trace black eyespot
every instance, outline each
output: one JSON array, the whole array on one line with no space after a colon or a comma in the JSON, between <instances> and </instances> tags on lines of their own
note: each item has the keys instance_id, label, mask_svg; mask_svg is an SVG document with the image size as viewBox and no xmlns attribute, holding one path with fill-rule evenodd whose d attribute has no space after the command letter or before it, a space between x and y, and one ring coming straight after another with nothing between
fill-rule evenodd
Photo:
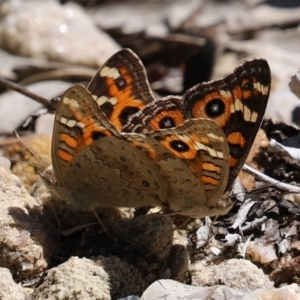
<instances>
[{"instance_id":1,"label":"black eyespot","mask_svg":"<svg viewBox=\"0 0 300 300\"><path fill-rule=\"evenodd\" d=\"M242 87L243 90L248 91L253 89L253 83L252 82L249 82L245 83Z\"/></svg>"},{"instance_id":2,"label":"black eyespot","mask_svg":"<svg viewBox=\"0 0 300 300\"><path fill-rule=\"evenodd\" d=\"M148 187L149 187L149 182L148 182L144 180L142 182L143 186Z\"/></svg>"},{"instance_id":3,"label":"black eyespot","mask_svg":"<svg viewBox=\"0 0 300 300\"><path fill-rule=\"evenodd\" d=\"M120 160L124 162L126 162L126 158L122 156L120 156Z\"/></svg>"},{"instance_id":4,"label":"black eyespot","mask_svg":"<svg viewBox=\"0 0 300 300\"><path fill-rule=\"evenodd\" d=\"M101 111L107 116L110 116L112 114L114 107L110 102L105 102L104 104L100 106Z\"/></svg>"},{"instance_id":5,"label":"black eyespot","mask_svg":"<svg viewBox=\"0 0 300 300\"><path fill-rule=\"evenodd\" d=\"M106 136L103 132L100 132L94 131L91 136L94 141L98 140L103 137L107 137Z\"/></svg>"},{"instance_id":6,"label":"black eyespot","mask_svg":"<svg viewBox=\"0 0 300 300\"><path fill-rule=\"evenodd\" d=\"M240 159L242 156L244 152L244 148L240 147L242 146L231 144L231 143L229 144L230 148L230 155L235 158L238 159Z\"/></svg>"},{"instance_id":7,"label":"black eyespot","mask_svg":"<svg viewBox=\"0 0 300 300\"><path fill-rule=\"evenodd\" d=\"M189 146L187 144L180 140L174 140L170 142L170 144L171 148L179 152L186 152L190 150Z\"/></svg>"},{"instance_id":8,"label":"black eyespot","mask_svg":"<svg viewBox=\"0 0 300 300\"><path fill-rule=\"evenodd\" d=\"M218 117L221 115L225 112L225 106L224 102L220 99L217 98L210 101L207 104L205 108L206 114L209 116L207 117L214 118Z\"/></svg>"},{"instance_id":9,"label":"black eyespot","mask_svg":"<svg viewBox=\"0 0 300 300\"><path fill-rule=\"evenodd\" d=\"M115 82L119 90L121 90L125 88L126 86L126 81L121 77L119 77L115 79Z\"/></svg>"},{"instance_id":10,"label":"black eyespot","mask_svg":"<svg viewBox=\"0 0 300 300\"><path fill-rule=\"evenodd\" d=\"M175 123L174 119L171 117L166 117L162 118L159 122L159 128L162 129L170 128L175 127L176 124Z\"/></svg>"},{"instance_id":11,"label":"black eyespot","mask_svg":"<svg viewBox=\"0 0 300 300\"><path fill-rule=\"evenodd\" d=\"M120 121L122 125L125 125L128 121L131 116L139 111L140 110L136 107L132 107L128 106L130 107L125 107L122 111L119 118L120 118Z\"/></svg>"}]
</instances>

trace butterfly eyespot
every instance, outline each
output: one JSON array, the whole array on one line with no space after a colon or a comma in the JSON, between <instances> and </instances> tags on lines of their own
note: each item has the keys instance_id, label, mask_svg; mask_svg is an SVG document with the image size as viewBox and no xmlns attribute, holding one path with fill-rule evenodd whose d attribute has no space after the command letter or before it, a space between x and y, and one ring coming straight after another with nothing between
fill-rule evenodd
<instances>
[{"instance_id":1,"label":"butterfly eyespot","mask_svg":"<svg viewBox=\"0 0 300 300\"><path fill-rule=\"evenodd\" d=\"M126 81L121 77L117 77L119 78L115 79L115 82L117 86L119 89L124 89L122 88L126 87Z\"/></svg>"},{"instance_id":2,"label":"butterfly eyespot","mask_svg":"<svg viewBox=\"0 0 300 300\"><path fill-rule=\"evenodd\" d=\"M222 99L215 98L215 99L209 101L206 106L205 109L207 116L211 118L215 118L220 116L221 115L225 112L225 105Z\"/></svg>"},{"instance_id":3,"label":"butterfly eyespot","mask_svg":"<svg viewBox=\"0 0 300 300\"><path fill-rule=\"evenodd\" d=\"M253 89L253 85L252 82L249 82L245 83L242 87L243 90L248 91Z\"/></svg>"},{"instance_id":4,"label":"butterfly eyespot","mask_svg":"<svg viewBox=\"0 0 300 300\"><path fill-rule=\"evenodd\" d=\"M148 187L149 187L149 182L144 180L142 182L143 186Z\"/></svg>"},{"instance_id":5,"label":"butterfly eyespot","mask_svg":"<svg viewBox=\"0 0 300 300\"><path fill-rule=\"evenodd\" d=\"M231 156L238 159L242 157L243 153L243 148L239 145L229 144L230 146Z\"/></svg>"},{"instance_id":6,"label":"butterfly eyespot","mask_svg":"<svg viewBox=\"0 0 300 300\"><path fill-rule=\"evenodd\" d=\"M110 102L107 102L103 104L100 107L101 111L107 116L110 116L112 114L114 107Z\"/></svg>"},{"instance_id":7,"label":"butterfly eyespot","mask_svg":"<svg viewBox=\"0 0 300 300\"><path fill-rule=\"evenodd\" d=\"M166 117L162 118L159 122L159 128L162 129L171 128L176 126L176 125L173 118L171 117Z\"/></svg>"},{"instance_id":8,"label":"butterfly eyespot","mask_svg":"<svg viewBox=\"0 0 300 300\"><path fill-rule=\"evenodd\" d=\"M103 137L104 137L108 136L103 133L104 132L99 132L95 131L91 134L91 136L94 141L98 140Z\"/></svg>"},{"instance_id":9,"label":"butterfly eyespot","mask_svg":"<svg viewBox=\"0 0 300 300\"><path fill-rule=\"evenodd\" d=\"M170 142L170 144L171 148L179 152L186 152L190 150L189 146L187 144L180 140L174 140Z\"/></svg>"},{"instance_id":10,"label":"butterfly eyespot","mask_svg":"<svg viewBox=\"0 0 300 300\"><path fill-rule=\"evenodd\" d=\"M127 106L129 107L125 107L122 111L119 117L120 121L121 121L122 125L125 125L128 121L131 116L139 111L139 108L135 107Z\"/></svg>"}]
</instances>

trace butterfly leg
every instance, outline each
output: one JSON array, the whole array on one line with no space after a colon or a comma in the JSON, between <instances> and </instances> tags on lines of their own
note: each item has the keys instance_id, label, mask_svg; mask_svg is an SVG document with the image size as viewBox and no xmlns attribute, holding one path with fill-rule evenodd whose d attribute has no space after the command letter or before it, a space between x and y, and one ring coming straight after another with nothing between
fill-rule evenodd
<instances>
[{"instance_id":1,"label":"butterfly leg","mask_svg":"<svg viewBox=\"0 0 300 300\"><path fill-rule=\"evenodd\" d=\"M108 231L99 217L95 210L92 210L96 218L102 227L103 229L110 238L114 240L114 238L111 234L110 235Z\"/></svg>"}]
</instances>

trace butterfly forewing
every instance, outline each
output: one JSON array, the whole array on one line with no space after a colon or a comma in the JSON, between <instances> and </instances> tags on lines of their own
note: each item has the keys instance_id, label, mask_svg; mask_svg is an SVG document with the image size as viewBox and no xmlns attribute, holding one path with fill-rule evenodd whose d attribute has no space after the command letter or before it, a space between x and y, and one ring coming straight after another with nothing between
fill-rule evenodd
<instances>
[{"instance_id":1,"label":"butterfly forewing","mask_svg":"<svg viewBox=\"0 0 300 300\"><path fill-rule=\"evenodd\" d=\"M154 97L150 88L144 67L138 56L129 49L123 49L115 54L101 67L88 85L88 89L93 95L93 96L100 108L106 115L116 128L120 130L130 117L132 115L137 112L148 103L154 100Z\"/></svg>"},{"instance_id":2,"label":"butterfly forewing","mask_svg":"<svg viewBox=\"0 0 300 300\"><path fill-rule=\"evenodd\" d=\"M271 76L270 69L267 62L262 59L256 59L244 63L231 74L222 79L211 82L200 84L187 91L183 98L183 104L185 113L188 118L203 118L213 120L217 125L223 129L228 143L230 155L230 173L227 185L228 189L232 184L243 164L252 145L264 115L268 100L271 82Z\"/></svg>"},{"instance_id":3,"label":"butterfly forewing","mask_svg":"<svg viewBox=\"0 0 300 300\"><path fill-rule=\"evenodd\" d=\"M61 99L56 113L54 129L55 134L53 138L52 149L53 168L56 179L53 188L58 195L71 204L75 204L84 209L92 210L97 207L114 206L138 207L145 205L159 205L167 198L168 190L168 184L163 180L158 166L149 159L146 154L131 143L115 128L100 110L89 91L80 84L67 90Z\"/></svg>"},{"instance_id":4,"label":"butterfly forewing","mask_svg":"<svg viewBox=\"0 0 300 300\"><path fill-rule=\"evenodd\" d=\"M52 160L55 171L61 174L64 170L78 153L90 145L95 141L102 137L109 136L119 136L118 132L107 119L99 109L89 92L82 85L77 85L67 90L62 97L58 105L55 117L54 130L55 133L52 139Z\"/></svg>"}]
</instances>

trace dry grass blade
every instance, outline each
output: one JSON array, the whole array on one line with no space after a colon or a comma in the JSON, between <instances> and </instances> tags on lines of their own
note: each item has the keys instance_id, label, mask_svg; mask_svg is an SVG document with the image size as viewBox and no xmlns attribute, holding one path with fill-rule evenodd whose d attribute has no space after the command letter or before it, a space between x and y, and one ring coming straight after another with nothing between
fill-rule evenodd
<instances>
[{"instance_id":1,"label":"dry grass blade","mask_svg":"<svg viewBox=\"0 0 300 300\"><path fill-rule=\"evenodd\" d=\"M257 179L261 181L265 182L273 186L276 186L276 188L284 192L293 193L300 193L300 187L293 185L281 182L272 178L245 164L243 167L243 170L253 176Z\"/></svg>"}]
</instances>

